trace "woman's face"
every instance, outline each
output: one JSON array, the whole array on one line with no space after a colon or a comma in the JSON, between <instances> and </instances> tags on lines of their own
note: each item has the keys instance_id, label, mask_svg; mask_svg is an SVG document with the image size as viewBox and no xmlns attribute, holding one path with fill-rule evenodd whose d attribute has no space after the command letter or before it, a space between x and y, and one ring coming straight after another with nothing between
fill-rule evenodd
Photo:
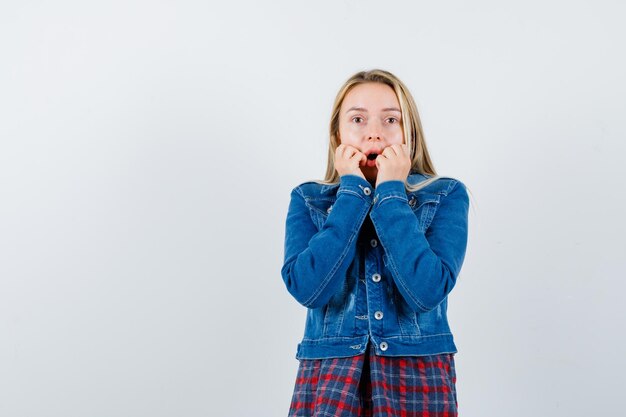
<instances>
[{"instance_id":1,"label":"woman's face","mask_svg":"<svg viewBox=\"0 0 626 417\"><path fill-rule=\"evenodd\" d=\"M393 144L403 144L403 133L400 106L394 91L391 87L385 84L374 82L368 82L354 86L346 95L340 108L339 123L339 142L345 144L353 146L366 155L373 153L380 154L387 147ZM375 159L369 160L365 165L361 165L361 169L366 179L371 182L375 181L377 174Z\"/></svg>"}]
</instances>

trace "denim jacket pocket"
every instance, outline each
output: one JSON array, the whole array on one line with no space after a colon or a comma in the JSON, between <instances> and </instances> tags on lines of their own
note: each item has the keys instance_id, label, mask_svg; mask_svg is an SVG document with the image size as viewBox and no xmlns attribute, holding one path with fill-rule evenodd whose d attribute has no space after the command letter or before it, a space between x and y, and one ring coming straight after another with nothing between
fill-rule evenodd
<instances>
[{"instance_id":1,"label":"denim jacket pocket","mask_svg":"<svg viewBox=\"0 0 626 417\"><path fill-rule=\"evenodd\" d=\"M310 211L312 220L320 231L332 209L335 199L325 198L317 199L307 198L305 202Z\"/></svg>"},{"instance_id":2,"label":"denim jacket pocket","mask_svg":"<svg viewBox=\"0 0 626 417\"><path fill-rule=\"evenodd\" d=\"M441 194L424 193L419 191L413 192L407 194L408 202L414 213L417 217L419 222L419 230L423 232L429 227L439 206Z\"/></svg>"},{"instance_id":3,"label":"denim jacket pocket","mask_svg":"<svg viewBox=\"0 0 626 417\"><path fill-rule=\"evenodd\" d=\"M393 295L394 300L393 303L396 309L396 313L400 330L403 336L421 336L421 331L417 321L417 317L401 295L394 286Z\"/></svg>"}]
</instances>

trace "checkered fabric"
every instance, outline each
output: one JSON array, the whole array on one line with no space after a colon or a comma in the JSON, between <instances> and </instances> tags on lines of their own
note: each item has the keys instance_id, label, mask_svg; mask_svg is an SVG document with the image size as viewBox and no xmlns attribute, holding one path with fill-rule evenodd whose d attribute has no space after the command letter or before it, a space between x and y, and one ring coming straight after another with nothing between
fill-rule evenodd
<instances>
[{"instance_id":1,"label":"checkered fabric","mask_svg":"<svg viewBox=\"0 0 626 417\"><path fill-rule=\"evenodd\" d=\"M450 353L422 356L387 357L375 355L374 347L370 343L364 354L350 357L322 359L301 359L288 416L293 417L355 417L359 416L376 417L457 417L456 377L454 359L454 354Z\"/></svg>"}]
</instances>

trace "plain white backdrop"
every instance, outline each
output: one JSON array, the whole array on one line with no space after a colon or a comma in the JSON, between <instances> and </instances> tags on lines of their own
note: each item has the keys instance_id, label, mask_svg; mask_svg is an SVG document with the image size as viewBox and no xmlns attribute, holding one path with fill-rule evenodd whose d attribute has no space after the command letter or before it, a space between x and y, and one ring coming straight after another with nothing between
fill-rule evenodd
<instances>
[{"instance_id":1,"label":"plain white backdrop","mask_svg":"<svg viewBox=\"0 0 626 417\"><path fill-rule=\"evenodd\" d=\"M470 234L465 264L449 300L449 320L459 351L456 356L459 415L466 417L619 415L623 404L625 288L624 154L626 150L623 4L617 1L560 1L386 2L346 0L306 2L107 1L1 2L0 16L0 415L10 417L287 416L298 364L294 356L304 328L305 309L289 296L281 277L285 217L291 188L309 178L322 178L325 170L331 104L340 85L356 71L381 67L396 74L408 85L418 104L429 149L439 174L460 178L470 190Z\"/></svg>"}]
</instances>

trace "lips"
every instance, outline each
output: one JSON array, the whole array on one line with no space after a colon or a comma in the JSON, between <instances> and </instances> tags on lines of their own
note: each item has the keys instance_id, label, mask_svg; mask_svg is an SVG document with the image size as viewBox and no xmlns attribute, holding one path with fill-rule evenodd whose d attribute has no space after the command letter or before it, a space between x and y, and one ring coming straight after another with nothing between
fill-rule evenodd
<instances>
[{"instance_id":1,"label":"lips","mask_svg":"<svg viewBox=\"0 0 626 417\"><path fill-rule=\"evenodd\" d=\"M376 159L381 152L382 154L382 150L375 149L371 149L364 152L366 156L367 160L364 165L368 167L375 167L376 165Z\"/></svg>"},{"instance_id":2,"label":"lips","mask_svg":"<svg viewBox=\"0 0 626 417\"><path fill-rule=\"evenodd\" d=\"M368 167L375 167L376 165L376 160L374 159L368 159L365 163L364 165Z\"/></svg>"},{"instance_id":3,"label":"lips","mask_svg":"<svg viewBox=\"0 0 626 417\"><path fill-rule=\"evenodd\" d=\"M365 163L366 166L371 167L376 166L376 159L378 155L382 153L382 150L378 149L370 149L363 152L366 156L367 160Z\"/></svg>"},{"instance_id":4,"label":"lips","mask_svg":"<svg viewBox=\"0 0 626 417\"><path fill-rule=\"evenodd\" d=\"M377 149L373 148L375 149L370 149L363 152L369 160L370 159L375 159L378 154L382 153L382 149Z\"/></svg>"}]
</instances>

